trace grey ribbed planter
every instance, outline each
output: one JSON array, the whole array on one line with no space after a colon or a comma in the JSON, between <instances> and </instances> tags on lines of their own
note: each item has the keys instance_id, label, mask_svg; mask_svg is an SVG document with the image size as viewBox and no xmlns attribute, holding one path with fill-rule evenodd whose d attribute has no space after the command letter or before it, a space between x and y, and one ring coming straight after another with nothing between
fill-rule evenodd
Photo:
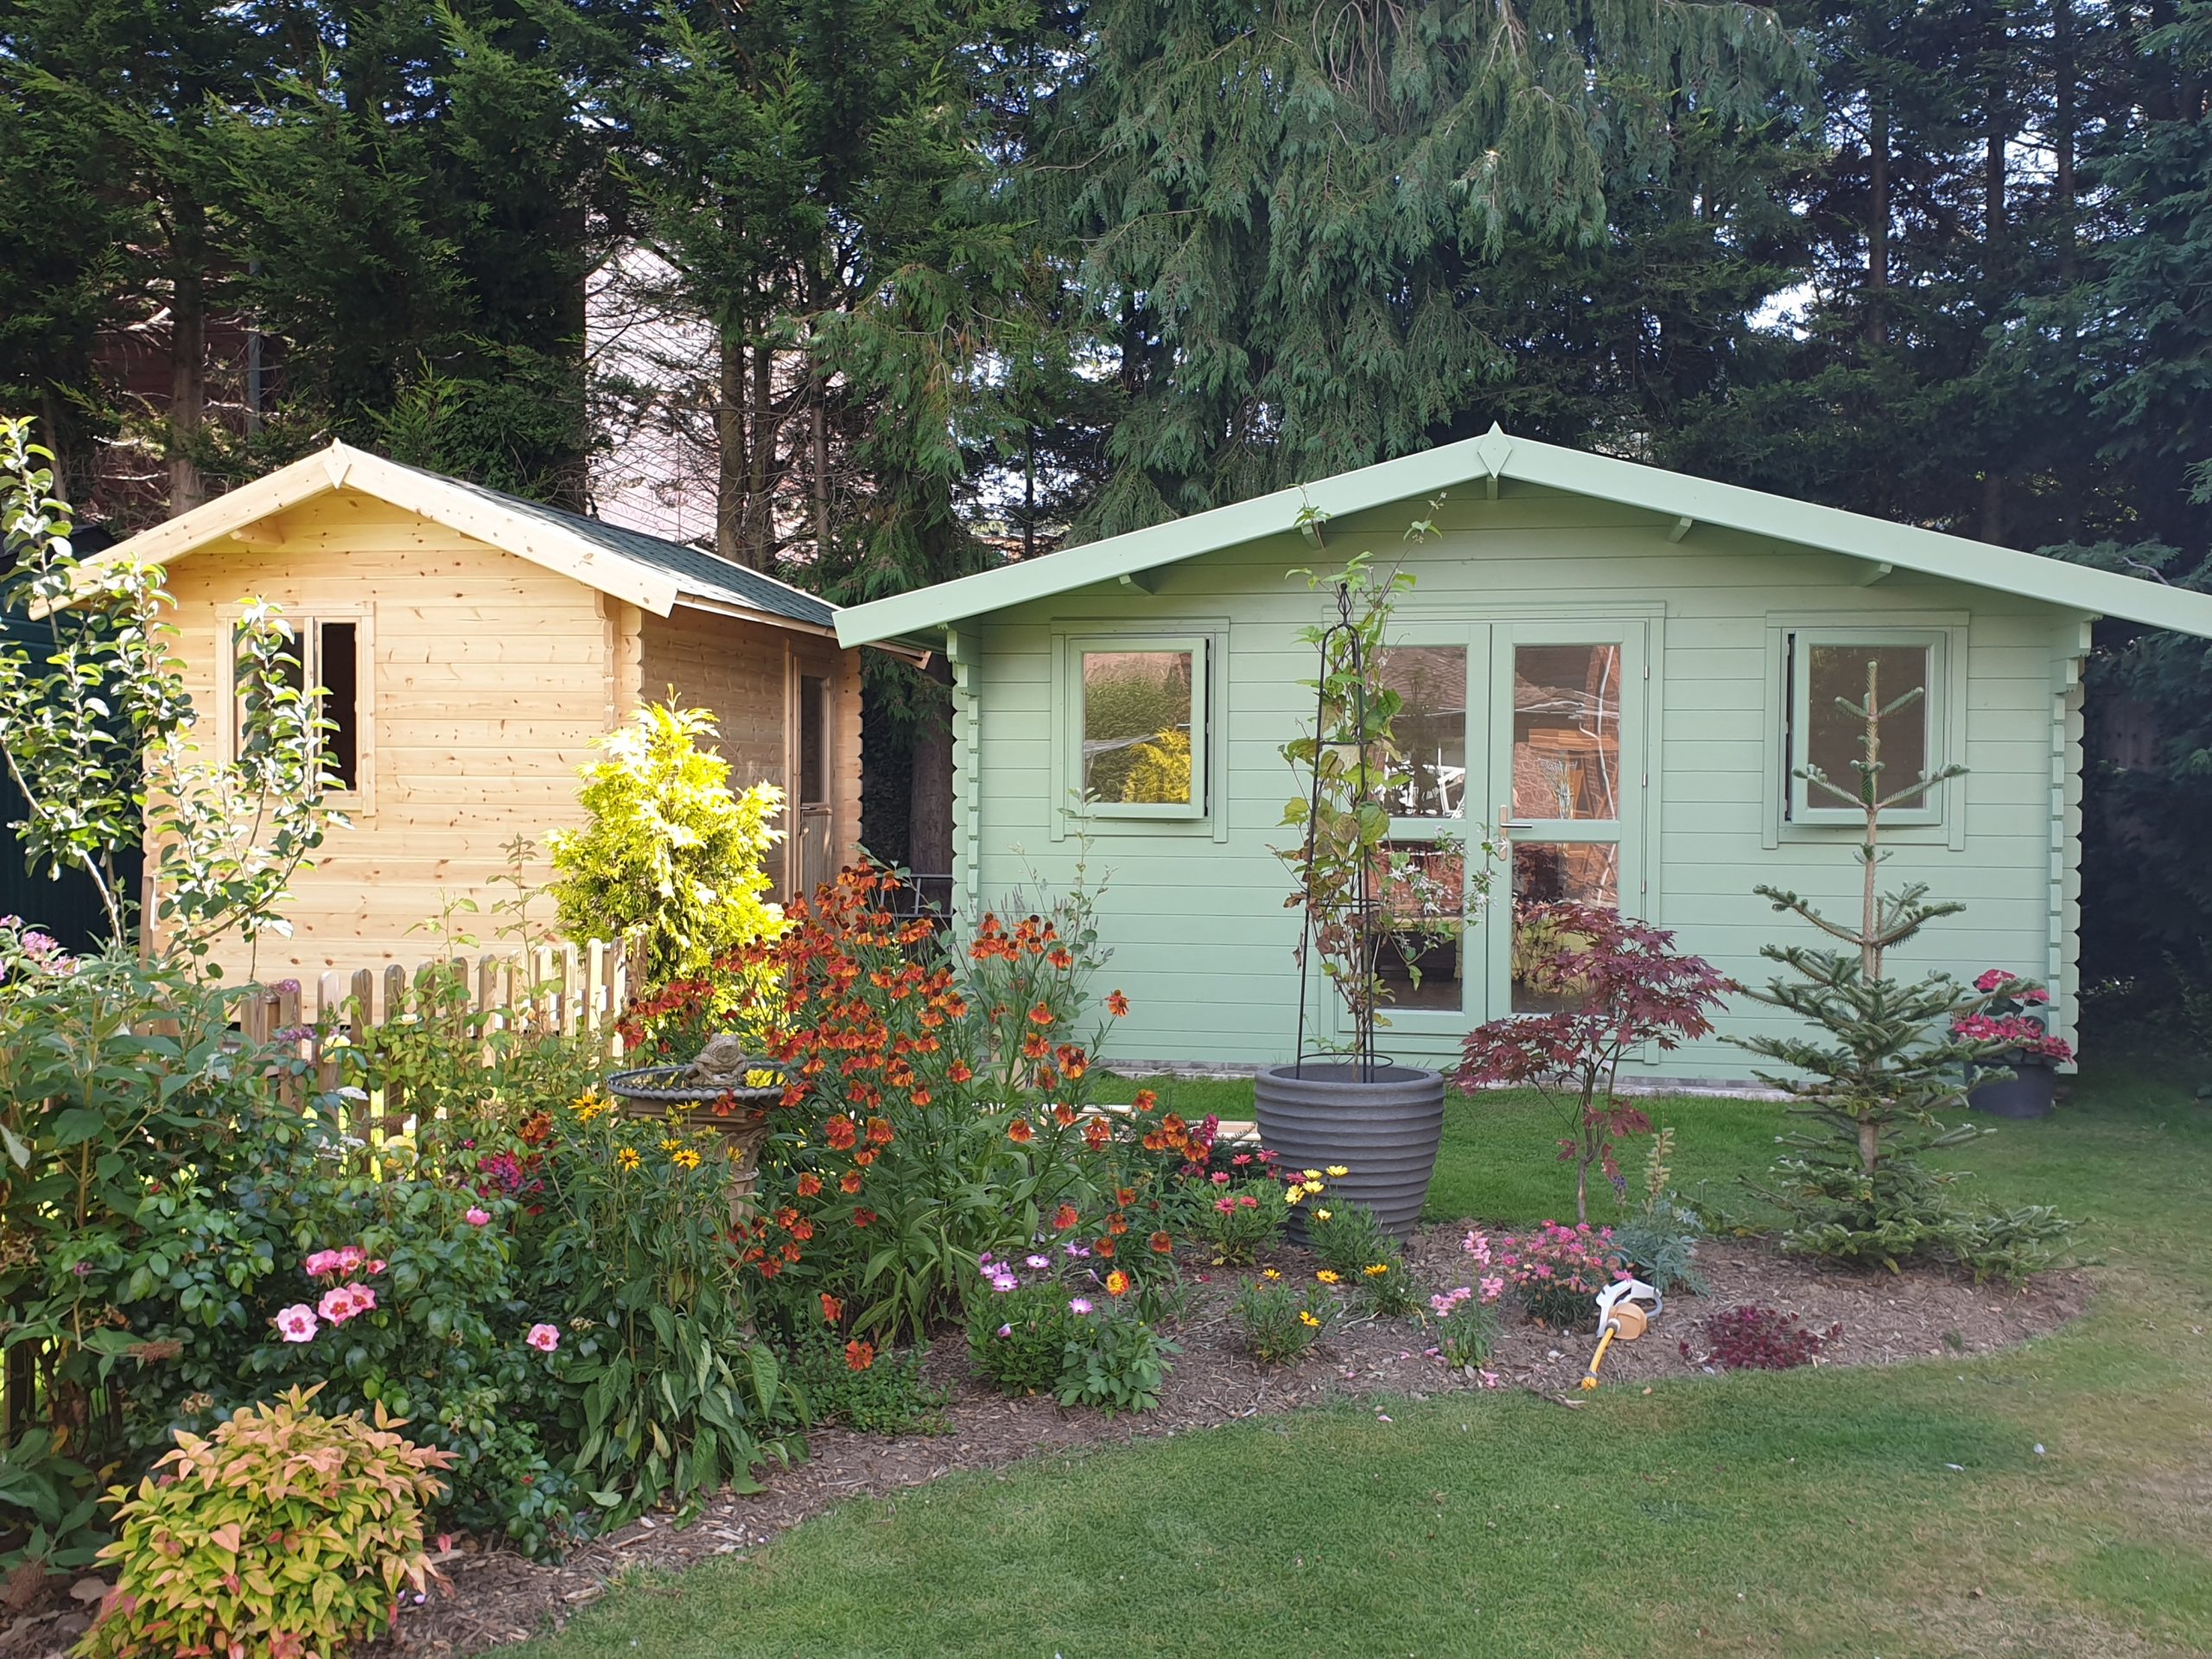
<instances>
[{"instance_id":1,"label":"grey ribbed planter","mask_svg":"<svg viewBox=\"0 0 2212 1659\"><path fill-rule=\"evenodd\" d=\"M1262 1067L1255 1080L1255 1117L1262 1146L1276 1153L1284 1169L1344 1167L1348 1174L1328 1180L1329 1194L1370 1207L1395 1237L1406 1238L1417 1222L1433 1176L1443 1125L1445 1083L1437 1071L1399 1065L1381 1065L1365 1080L1350 1063L1308 1061L1302 1065Z\"/></svg>"}]
</instances>

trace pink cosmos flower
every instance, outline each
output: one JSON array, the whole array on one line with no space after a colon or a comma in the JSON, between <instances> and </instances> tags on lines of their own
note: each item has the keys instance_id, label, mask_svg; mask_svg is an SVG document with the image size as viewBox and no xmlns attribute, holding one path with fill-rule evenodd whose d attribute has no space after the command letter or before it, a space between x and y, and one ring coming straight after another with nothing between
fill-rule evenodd
<instances>
[{"instance_id":1,"label":"pink cosmos flower","mask_svg":"<svg viewBox=\"0 0 2212 1659\"><path fill-rule=\"evenodd\" d=\"M1218 1211L1224 1213L1232 1213L1236 1206L1231 1198L1224 1198L1216 1201L1213 1207Z\"/></svg>"},{"instance_id":2,"label":"pink cosmos flower","mask_svg":"<svg viewBox=\"0 0 2212 1659\"><path fill-rule=\"evenodd\" d=\"M1212 1173L1210 1178L1212 1184L1218 1185L1224 1185L1230 1183L1230 1178L1227 1172L1217 1171Z\"/></svg>"},{"instance_id":3,"label":"pink cosmos flower","mask_svg":"<svg viewBox=\"0 0 2212 1659\"><path fill-rule=\"evenodd\" d=\"M289 1306L280 1310L274 1318L273 1323L284 1340L289 1343L303 1343L312 1340L319 1327L315 1312L304 1303Z\"/></svg>"},{"instance_id":4,"label":"pink cosmos flower","mask_svg":"<svg viewBox=\"0 0 2212 1659\"><path fill-rule=\"evenodd\" d=\"M464 1219L468 1225L480 1228L488 1224L492 1218L489 1213L480 1207L472 1206L465 1213Z\"/></svg>"},{"instance_id":5,"label":"pink cosmos flower","mask_svg":"<svg viewBox=\"0 0 2212 1659\"><path fill-rule=\"evenodd\" d=\"M554 1325L541 1322L533 1325L526 1334L525 1340L528 1344L539 1351L550 1354L557 1348L560 1333Z\"/></svg>"}]
</instances>

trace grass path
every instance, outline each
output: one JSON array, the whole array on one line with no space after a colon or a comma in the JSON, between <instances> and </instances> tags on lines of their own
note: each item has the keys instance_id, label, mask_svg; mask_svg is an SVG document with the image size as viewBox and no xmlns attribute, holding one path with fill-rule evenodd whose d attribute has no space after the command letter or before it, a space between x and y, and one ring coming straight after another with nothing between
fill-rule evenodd
<instances>
[{"instance_id":1,"label":"grass path","mask_svg":"<svg viewBox=\"0 0 2212 1659\"><path fill-rule=\"evenodd\" d=\"M1574 1411L1523 1394L1350 1406L949 1479L887 1501L861 1501L799 1528L752 1559L626 1585L537 1652L554 1659L620 1656L884 1655L1091 1656L1331 1655L1732 1656L2190 1655L2212 1650L2212 1110L2155 1079L2110 1074L2083 1081L2069 1109L2046 1122L2009 1126L1967 1157L1993 1198L2052 1202L2085 1217L2101 1290L2088 1317L2057 1336L2006 1356L1890 1369L1732 1376L1601 1394ZM1527 1101L1455 1101L1433 1211L1511 1223L1556 1211L1565 1173L1548 1162L1549 1125ZM1775 1109L1741 1103L1669 1102L1689 1179L1760 1166L1770 1154Z\"/></svg>"}]
</instances>

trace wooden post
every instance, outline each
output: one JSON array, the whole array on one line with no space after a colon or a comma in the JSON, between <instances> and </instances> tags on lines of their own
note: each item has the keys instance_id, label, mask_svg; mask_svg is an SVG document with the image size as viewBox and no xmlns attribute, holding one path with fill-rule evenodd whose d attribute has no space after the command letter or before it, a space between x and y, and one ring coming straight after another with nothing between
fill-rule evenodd
<instances>
[{"instance_id":1,"label":"wooden post","mask_svg":"<svg viewBox=\"0 0 2212 1659\"><path fill-rule=\"evenodd\" d=\"M363 1041L370 1027L374 1023L376 976L373 970L364 967L352 974L350 986L349 1037L356 1045ZM372 1103L365 1098L358 1103L350 1116L349 1130L366 1145L372 1134Z\"/></svg>"},{"instance_id":2,"label":"wooden post","mask_svg":"<svg viewBox=\"0 0 2212 1659\"><path fill-rule=\"evenodd\" d=\"M607 948L605 942L594 939L588 944L585 960L585 1014L587 1029L594 1033L601 1032L608 1023L607 1002Z\"/></svg>"}]
</instances>

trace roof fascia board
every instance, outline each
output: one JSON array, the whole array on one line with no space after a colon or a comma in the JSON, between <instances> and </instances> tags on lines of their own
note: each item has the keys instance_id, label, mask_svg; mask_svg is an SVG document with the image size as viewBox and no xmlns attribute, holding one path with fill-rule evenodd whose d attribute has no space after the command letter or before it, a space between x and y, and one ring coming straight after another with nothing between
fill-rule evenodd
<instances>
[{"instance_id":1,"label":"roof fascia board","mask_svg":"<svg viewBox=\"0 0 2212 1659\"><path fill-rule=\"evenodd\" d=\"M810 636L835 639L836 632L834 628L746 606L732 601L685 590L678 593L675 604L679 607L771 626Z\"/></svg>"},{"instance_id":2,"label":"roof fascia board","mask_svg":"<svg viewBox=\"0 0 2212 1659\"><path fill-rule=\"evenodd\" d=\"M1727 529L2031 599L2088 614L2109 615L2212 639L2212 597L1967 539L1507 435L1495 426L1484 435L1052 555L1046 559L980 574L851 607L838 617L838 636L847 645L934 630L976 615L1141 573L1202 553L1294 531L1302 512L1336 517L1421 496L1482 478L1493 486L1503 477L1651 512L1681 530L1684 523Z\"/></svg>"},{"instance_id":3,"label":"roof fascia board","mask_svg":"<svg viewBox=\"0 0 2212 1659\"><path fill-rule=\"evenodd\" d=\"M1010 566L849 607L838 616L838 637L849 645L934 629L973 615L1143 572L1209 551L1273 537L1294 535L1301 512L1329 519L1426 494L1484 474L1482 438L1463 441L1050 555L1032 563Z\"/></svg>"},{"instance_id":4,"label":"roof fascia board","mask_svg":"<svg viewBox=\"0 0 2212 1659\"><path fill-rule=\"evenodd\" d=\"M2212 598L1988 543L1548 444L1517 443L1503 469L1513 480L1823 550L2097 614L2109 615L2212 639Z\"/></svg>"},{"instance_id":5,"label":"roof fascia board","mask_svg":"<svg viewBox=\"0 0 2212 1659\"><path fill-rule=\"evenodd\" d=\"M325 448L119 543L86 561L95 569L132 562L165 565L230 537L237 531L332 491L349 489L406 509L515 556L665 617L674 607L680 590L678 582L553 525L506 511L483 497L451 486L433 475L388 463L375 454L335 442Z\"/></svg>"}]
</instances>

